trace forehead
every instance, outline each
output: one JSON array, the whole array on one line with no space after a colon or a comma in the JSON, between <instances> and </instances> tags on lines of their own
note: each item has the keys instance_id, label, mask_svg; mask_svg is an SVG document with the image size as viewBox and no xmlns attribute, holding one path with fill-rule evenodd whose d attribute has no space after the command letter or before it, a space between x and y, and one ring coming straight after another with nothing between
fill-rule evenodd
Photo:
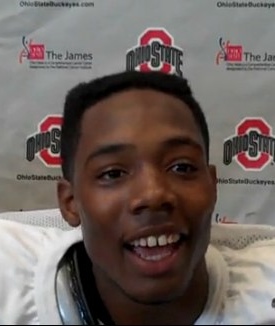
<instances>
[{"instance_id":1,"label":"forehead","mask_svg":"<svg viewBox=\"0 0 275 326\"><path fill-rule=\"evenodd\" d=\"M203 141L201 133L191 111L184 102L174 96L157 91L151 90L129 90L117 93L99 102L90 108L84 113L81 124L80 138L79 145L83 151L86 148L106 143L119 142L140 142L143 140L147 142L157 142L158 139L173 136L172 133L190 137L203 145Z\"/></svg>"}]
</instances>

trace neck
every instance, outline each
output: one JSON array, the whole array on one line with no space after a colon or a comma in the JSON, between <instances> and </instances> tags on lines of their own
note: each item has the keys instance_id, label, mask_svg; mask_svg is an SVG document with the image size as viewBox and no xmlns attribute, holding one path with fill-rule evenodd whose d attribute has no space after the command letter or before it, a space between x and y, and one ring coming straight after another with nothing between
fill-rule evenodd
<instances>
[{"instance_id":1,"label":"neck","mask_svg":"<svg viewBox=\"0 0 275 326\"><path fill-rule=\"evenodd\" d=\"M97 271L94 266L94 271L97 287L101 298L110 314L117 325L188 325L193 324L203 311L208 295L208 275L205 260L203 260L197 267L184 293L179 297L171 302L154 305L148 305L137 303L132 300L123 293L116 284L102 276L102 271Z\"/></svg>"}]
</instances>

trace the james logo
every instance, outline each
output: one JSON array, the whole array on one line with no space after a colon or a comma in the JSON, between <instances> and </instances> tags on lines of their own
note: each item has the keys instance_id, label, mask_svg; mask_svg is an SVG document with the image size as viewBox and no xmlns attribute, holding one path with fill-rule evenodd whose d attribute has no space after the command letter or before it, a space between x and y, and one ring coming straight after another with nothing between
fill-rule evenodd
<instances>
[{"instance_id":1,"label":"the james logo","mask_svg":"<svg viewBox=\"0 0 275 326\"><path fill-rule=\"evenodd\" d=\"M138 37L138 45L128 50L126 56L126 70L130 71L133 70L137 70L145 72L150 71L159 70L165 73L170 73L175 74L182 76L183 53L182 49L174 45L174 39L170 33L166 29L162 28L148 28Z\"/></svg>"},{"instance_id":2,"label":"the james logo","mask_svg":"<svg viewBox=\"0 0 275 326\"><path fill-rule=\"evenodd\" d=\"M27 39L24 35L22 38L22 47L19 53L19 63L24 67L26 63L29 68L34 69L87 69L92 69L93 53L80 50L82 51L72 51L68 49L63 48L63 52L58 49L52 48L42 43L34 43L32 39Z\"/></svg>"},{"instance_id":3,"label":"the james logo","mask_svg":"<svg viewBox=\"0 0 275 326\"><path fill-rule=\"evenodd\" d=\"M60 143L62 116L58 115L47 115L38 125L38 132L34 133L27 138L26 145L26 159L30 162L34 160L36 156L48 167L58 167L61 165L60 150L61 143Z\"/></svg>"},{"instance_id":4,"label":"the james logo","mask_svg":"<svg viewBox=\"0 0 275 326\"><path fill-rule=\"evenodd\" d=\"M275 162L275 137L274 139L272 128L263 118L258 117L256 118L245 118L235 127L235 135L225 140L223 148L223 163L229 166L232 162L233 157L239 165L246 171L258 171L263 170L266 166L272 162Z\"/></svg>"},{"instance_id":5,"label":"the james logo","mask_svg":"<svg viewBox=\"0 0 275 326\"><path fill-rule=\"evenodd\" d=\"M19 63L22 64L24 58L25 59L35 61L42 60L42 62L45 58L45 45L43 44L33 43L32 39L31 39L28 41L24 35L22 38L23 49L20 51L19 56Z\"/></svg>"},{"instance_id":6,"label":"the james logo","mask_svg":"<svg viewBox=\"0 0 275 326\"><path fill-rule=\"evenodd\" d=\"M242 62L243 58L243 49L242 45L234 45L230 44L230 41L226 41L226 42L221 38L220 37L219 42L220 49L218 52L216 56L216 64L219 65L221 60L223 61L230 62Z\"/></svg>"}]
</instances>

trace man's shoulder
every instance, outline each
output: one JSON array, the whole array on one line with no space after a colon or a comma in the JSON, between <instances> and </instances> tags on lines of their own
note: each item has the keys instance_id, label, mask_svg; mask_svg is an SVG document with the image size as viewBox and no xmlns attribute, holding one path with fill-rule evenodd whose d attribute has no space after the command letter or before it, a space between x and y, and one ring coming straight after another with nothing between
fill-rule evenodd
<instances>
[{"instance_id":1,"label":"man's shoulder","mask_svg":"<svg viewBox=\"0 0 275 326\"><path fill-rule=\"evenodd\" d=\"M253 248L266 246L268 247L274 245L275 237L275 226L266 225L244 224L213 224L211 230L211 243L215 246L227 247L233 249L237 250Z\"/></svg>"},{"instance_id":2,"label":"man's shoulder","mask_svg":"<svg viewBox=\"0 0 275 326\"><path fill-rule=\"evenodd\" d=\"M212 231L211 244L219 250L229 265L239 264L239 266L252 266L253 261L257 264L261 263L262 265L270 264L275 273L275 226L259 225L220 225L218 226L213 226Z\"/></svg>"},{"instance_id":3,"label":"man's shoulder","mask_svg":"<svg viewBox=\"0 0 275 326\"><path fill-rule=\"evenodd\" d=\"M227 280L226 284L226 299L224 309L225 324L261 324L275 322L275 311L273 307L275 296L275 227L271 226L255 225L220 225L213 227L212 238L211 242L223 258L226 268L225 272Z\"/></svg>"},{"instance_id":4,"label":"man's shoulder","mask_svg":"<svg viewBox=\"0 0 275 326\"><path fill-rule=\"evenodd\" d=\"M236 324L242 324L244 320L248 324L270 324L275 322L275 311L274 307L275 293L275 239L260 239L240 249L233 249L223 248L221 251L227 266L229 280L227 292L227 314L228 318L232 318L233 313ZM231 324L228 320L227 324Z\"/></svg>"},{"instance_id":5,"label":"man's shoulder","mask_svg":"<svg viewBox=\"0 0 275 326\"><path fill-rule=\"evenodd\" d=\"M52 285L58 262L69 247L76 242L81 240L81 234L79 229L69 230L64 230L57 228L35 226L13 221L3 220L0 219L0 312L0 323L17 324L27 323L32 324L37 324L40 317L38 313L38 301L44 304L43 300L48 297L45 293L43 298L43 293L51 290Z\"/></svg>"},{"instance_id":6,"label":"man's shoulder","mask_svg":"<svg viewBox=\"0 0 275 326\"><path fill-rule=\"evenodd\" d=\"M22 223L17 221L3 220L0 219L0 240L2 243L5 238L13 239L15 242L26 241L35 241L39 239L50 237L54 237L59 235L67 231L62 230L58 228L52 227L47 227L25 224L27 223Z\"/></svg>"},{"instance_id":7,"label":"man's shoulder","mask_svg":"<svg viewBox=\"0 0 275 326\"><path fill-rule=\"evenodd\" d=\"M81 239L81 234L79 228L68 230L64 230L57 227L49 227L25 224L17 221L4 220L0 219L0 262L7 264L11 269L19 264L34 266L39 259L43 259L44 255L48 252L55 251L60 247L69 246L80 239ZM1 267L0 269L0 275L1 273Z\"/></svg>"},{"instance_id":8,"label":"man's shoulder","mask_svg":"<svg viewBox=\"0 0 275 326\"><path fill-rule=\"evenodd\" d=\"M29 260L33 263L39 255L47 246L55 241L59 241L60 237L62 233L67 232L60 229L54 228L49 228L29 225L14 221L0 220L0 262L9 261L11 267L12 263L12 260L15 264L20 258L22 263L24 258L25 260Z\"/></svg>"}]
</instances>

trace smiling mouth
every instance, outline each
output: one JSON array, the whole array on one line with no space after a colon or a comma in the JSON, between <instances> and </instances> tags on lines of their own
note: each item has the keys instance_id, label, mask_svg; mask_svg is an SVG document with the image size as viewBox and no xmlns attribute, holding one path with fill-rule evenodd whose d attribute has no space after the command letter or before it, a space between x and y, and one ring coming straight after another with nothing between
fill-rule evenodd
<instances>
[{"instance_id":1,"label":"smiling mouth","mask_svg":"<svg viewBox=\"0 0 275 326\"><path fill-rule=\"evenodd\" d=\"M155 236L152 235L145 238L141 238L131 242L132 243L126 243L123 247L139 258L145 261L153 263L154 262L159 262L166 259L174 254L179 248L186 239L186 235L179 233L175 233L175 234Z\"/></svg>"}]
</instances>

